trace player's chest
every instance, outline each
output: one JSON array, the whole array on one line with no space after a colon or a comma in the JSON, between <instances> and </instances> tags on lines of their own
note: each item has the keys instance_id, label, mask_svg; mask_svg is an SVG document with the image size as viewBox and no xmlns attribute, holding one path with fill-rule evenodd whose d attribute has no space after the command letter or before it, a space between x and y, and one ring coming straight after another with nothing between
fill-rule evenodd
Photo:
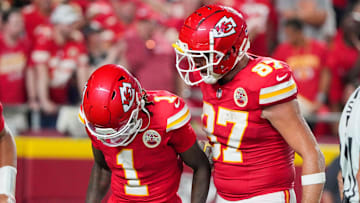
<instances>
[{"instance_id":1,"label":"player's chest","mask_svg":"<svg viewBox=\"0 0 360 203\"><path fill-rule=\"evenodd\" d=\"M243 80L243 82L239 82L230 86L208 86L202 89L204 102L203 104L202 123L205 130L208 134L212 134L217 136L217 139L224 139L224 143L228 143L226 140L235 138L237 139L246 134L256 135L255 131L268 124L266 120L261 117L262 111L259 105L259 88L256 88L256 84L251 84L252 81ZM248 135L246 139L252 139Z\"/></svg>"},{"instance_id":2,"label":"player's chest","mask_svg":"<svg viewBox=\"0 0 360 203\"><path fill-rule=\"evenodd\" d=\"M221 108L225 108L234 110L245 111L250 111L258 108L259 94L258 88L257 90L251 79L247 79L244 81L237 81L232 83L228 85L204 85L201 87L203 95L203 99L205 103L210 104L214 109Z\"/></svg>"},{"instance_id":3,"label":"player's chest","mask_svg":"<svg viewBox=\"0 0 360 203\"><path fill-rule=\"evenodd\" d=\"M105 157L106 161L110 168L122 168L133 167L139 170L146 168L147 170L157 164L162 162L162 160L169 158L173 158L177 156L173 148L168 145L168 139L166 135L161 130L148 128L149 129L142 133L139 133L133 141L128 146L112 148L107 148L103 150Z\"/></svg>"}]
</instances>

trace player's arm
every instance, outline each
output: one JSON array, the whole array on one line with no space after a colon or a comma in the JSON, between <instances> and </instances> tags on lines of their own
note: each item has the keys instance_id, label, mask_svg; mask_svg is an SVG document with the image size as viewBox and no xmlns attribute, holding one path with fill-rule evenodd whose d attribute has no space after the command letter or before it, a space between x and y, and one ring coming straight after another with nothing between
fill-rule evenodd
<instances>
[{"instance_id":1,"label":"player's arm","mask_svg":"<svg viewBox=\"0 0 360 203\"><path fill-rule=\"evenodd\" d=\"M185 163L187 165L193 169L193 177L192 184L191 201L193 203L197 203L206 202L210 181L211 170L209 162L205 154L200 148L197 141L188 150L182 153L180 153L180 155L182 159Z\"/></svg>"},{"instance_id":2,"label":"player's arm","mask_svg":"<svg viewBox=\"0 0 360 203\"><path fill-rule=\"evenodd\" d=\"M105 161L105 159L103 153L99 150L92 146L93 155L94 157L94 161L95 161L91 172L86 198L86 203L96 203L101 202L101 201L105 196L109 188L111 180L111 172Z\"/></svg>"},{"instance_id":3,"label":"player's arm","mask_svg":"<svg viewBox=\"0 0 360 203\"><path fill-rule=\"evenodd\" d=\"M303 159L302 174L302 183L303 187L302 198L302 202L306 203L313 202L320 202L321 195L325 179L325 164L324 157L315 139L315 138L301 114L297 100L293 100L267 107L263 111L262 116L270 121L273 126L277 129L285 140Z\"/></svg>"},{"instance_id":4,"label":"player's arm","mask_svg":"<svg viewBox=\"0 0 360 203\"><path fill-rule=\"evenodd\" d=\"M16 175L17 171L16 169L17 163L16 148L14 139L7 127L4 127L0 132L0 189L0 203L6 203L15 202L15 193Z\"/></svg>"},{"instance_id":5,"label":"player's arm","mask_svg":"<svg viewBox=\"0 0 360 203\"><path fill-rule=\"evenodd\" d=\"M167 120L166 126L166 130L169 134L170 137L169 144L173 146L176 152L180 155L182 159L187 165L193 169L193 177L191 197L191 203L205 203L207 197L210 180L211 170L210 165L208 159L205 154L200 148L196 140L196 135L190 123L191 117L190 111L185 103L181 98L173 96L173 97L161 98L169 102L168 109L173 111L173 114Z\"/></svg>"}]
</instances>

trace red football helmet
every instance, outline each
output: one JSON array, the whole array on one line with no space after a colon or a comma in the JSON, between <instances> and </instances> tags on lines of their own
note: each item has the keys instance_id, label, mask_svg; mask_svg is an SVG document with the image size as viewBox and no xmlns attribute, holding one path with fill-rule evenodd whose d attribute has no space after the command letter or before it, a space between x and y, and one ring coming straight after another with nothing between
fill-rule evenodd
<instances>
[{"instance_id":1,"label":"red football helmet","mask_svg":"<svg viewBox=\"0 0 360 203\"><path fill-rule=\"evenodd\" d=\"M179 34L179 39L176 44L173 44L177 55L176 66L181 78L189 85L194 85L204 81L205 83L212 84L216 83L223 75L231 70L245 54L250 45L248 38L247 25L241 14L235 10L229 7L214 5L209 5L200 8L187 18ZM197 81L190 73L199 72L201 76ZM201 67L195 62L202 61Z\"/></svg>"},{"instance_id":2,"label":"red football helmet","mask_svg":"<svg viewBox=\"0 0 360 203\"><path fill-rule=\"evenodd\" d=\"M113 147L120 146L126 146L133 140L138 132L146 129L141 129L143 122L138 116L140 110L144 109L144 102L142 98L142 90L138 81L124 68L118 65L109 64L98 68L90 77L86 85L83 93L82 110L84 121L89 132L103 142L105 145ZM145 113L149 114L146 110Z\"/></svg>"}]
</instances>

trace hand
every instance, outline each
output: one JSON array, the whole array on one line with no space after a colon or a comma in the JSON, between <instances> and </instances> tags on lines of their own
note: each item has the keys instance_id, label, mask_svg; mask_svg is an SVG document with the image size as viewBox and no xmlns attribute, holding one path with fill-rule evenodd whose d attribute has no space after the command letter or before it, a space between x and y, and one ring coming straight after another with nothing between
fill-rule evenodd
<instances>
[{"instance_id":1,"label":"hand","mask_svg":"<svg viewBox=\"0 0 360 203\"><path fill-rule=\"evenodd\" d=\"M15 203L15 199L12 198L4 194L0 194L0 203Z\"/></svg>"},{"instance_id":2,"label":"hand","mask_svg":"<svg viewBox=\"0 0 360 203\"><path fill-rule=\"evenodd\" d=\"M58 109L56 104L51 101L47 100L49 101L45 101L43 102L41 107L46 114L52 114L56 113L57 109Z\"/></svg>"},{"instance_id":3,"label":"hand","mask_svg":"<svg viewBox=\"0 0 360 203\"><path fill-rule=\"evenodd\" d=\"M343 194L344 188L342 175L341 171L339 171L337 177L338 183L338 187L341 201L342 199L343 201Z\"/></svg>"},{"instance_id":4,"label":"hand","mask_svg":"<svg viewBox=\"0 0 360 203\"><path fill-rule=\"evenodd\" d=\"M208 159L211 166L213 165L213 159L212 161L213 156L212 151L212 147L209 142L210 141L204 140L198 140L198 143L200 147L200 149L202 149L205 153Z\"/></svg>"},{"instance_id":5,"label":"hand","mask_svg":"<svg viewBox=\"0 0 360 203\"><path fill-rule=\"evenodd\" d=\"M40 104L35 100L30 100L29 102L28 100L28 105L31 110L34 111L39 111L40 109Z\"/></svg>"},{"instance_id":6,"label":"hand","mask_svg":"<svg viewBox=\"0 0 360 203\"><path fill-rule=\"evenodd\" d=\"M298 9L299 8L297 13L297 17L302 20L312 16L315 11L316 11L316 6L314 2L312 1L307 0L305 1L299 1L298 5Z\"/></svg>"}]
</instances>

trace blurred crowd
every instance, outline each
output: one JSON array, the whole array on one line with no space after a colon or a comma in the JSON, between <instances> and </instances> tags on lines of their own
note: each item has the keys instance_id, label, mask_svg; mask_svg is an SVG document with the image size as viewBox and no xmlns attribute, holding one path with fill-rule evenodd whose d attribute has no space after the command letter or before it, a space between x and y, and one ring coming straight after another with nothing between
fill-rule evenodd
<instances>
[{"instance_id":1,"label":"blurred crowd","mask_svg":"<svg viewBox=\"0 0 360 203\"><path fill-rule=\"evenodd\" d=\"M184 97L192 108L196 118L201 106L201 95L197 87L189 88L184 85L177 75L174 52L170 45L177 40L177 35L185 17L199 7L206 4L220 4L230 6L240 11L246 20L251 41L250 54L270 56L287 62L293 70L298 85L301 108L304 115L317 136L332 135L336 136L339 114L349 94L359 84L360 74L360 2L353 0L27 0L3 0L0 4L1 8L0 33L0 100L5 107L4 114L10 128L17 134L44 129L53 129L75 136L80 133L75 125L78 105L80 101L84 84L90 74L99 66L109 63L122 64L140 80L145 89L165 89Z\"/></svg>"}]
</instances>

